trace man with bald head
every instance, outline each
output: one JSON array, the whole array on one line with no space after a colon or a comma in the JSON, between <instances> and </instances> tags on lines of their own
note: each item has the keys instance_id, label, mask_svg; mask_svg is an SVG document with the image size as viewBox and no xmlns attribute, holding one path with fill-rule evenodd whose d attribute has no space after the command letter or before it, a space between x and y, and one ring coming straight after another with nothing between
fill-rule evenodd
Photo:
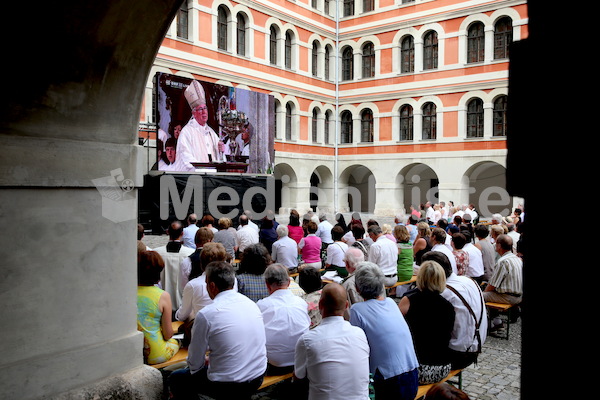
<instances>
[{"instance_id":1,"label":"man with bald head","mask_svg":"<svg viewBox=\"0 0 600 400\"><path fill-rule=\"evenodd\" d=\"M330 400L338 400L364 399L368 398L369 373L369 347L366 336L363 330L353 326L342 317L348 305L347 295L345 289L337 283L331 283L326 285L322 291L319 303L319 309L323 318L318 326L301 336L296 345L294 375L299 379L307 378L309 383L309 400L325 399Z\"/></svg>"}]
</instances>

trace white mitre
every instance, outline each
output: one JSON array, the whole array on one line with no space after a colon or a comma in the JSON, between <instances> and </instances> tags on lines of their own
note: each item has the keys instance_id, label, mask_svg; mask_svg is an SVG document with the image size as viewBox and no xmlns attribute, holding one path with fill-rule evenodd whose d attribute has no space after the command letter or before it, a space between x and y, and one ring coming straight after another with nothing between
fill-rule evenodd
<instances>
[{"instance_id":1,"label":"white mitre","mask_svg":"<svg viewBox=\"0 0 600 400\"><path fill-rule=\"evenodd\" d=\"M192 110L201 104L206 104L206 99L205 92L201 84L197 80L193 80L183 93L185 97Z\"/></svg>"}]
</instances>

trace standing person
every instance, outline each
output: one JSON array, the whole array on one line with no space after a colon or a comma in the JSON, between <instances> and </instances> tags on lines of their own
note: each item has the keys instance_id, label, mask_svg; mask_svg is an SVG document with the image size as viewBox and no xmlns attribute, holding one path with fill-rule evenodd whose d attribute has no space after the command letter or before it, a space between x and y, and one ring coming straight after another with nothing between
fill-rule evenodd
<instances>
[{"instance_id":1,"label":"standing person","mask_svg":"<svg viewBox=\"0 0 600 400\"><path fill-rule=\"evenodd\" d=\"M479 224L475 226L474 230L477 240L475 246L481 251L482 255L482 259L484 268L484 272L482 280L487 281L491 278L493 271L495 267L496 257L495 249L494 245L490 242L489 237L489 233L490 231L488 225Z\"/></svg>"},{"instance_id":2,"label":"standing person","mask_svg":"<svg viewBox=\"0 0 600 400\"><path fill-rule=\"evenodd\" d=\"M371 352L369 361L370 371L374 380L375 397L379 400L386 399L413 400L418 390L418 363L410 330L395 301L385 296L384 281L384 275L378 266L370 262L364 262L355 274L356 287L365 301L353 304L350 311L350 323L355 326L360 327L366 334Z\"/></svg>"},{"instance_id":3,"label":"standing person","mask_svg":"<svg viewBox=\"0 0 600 400\"><path fill-rule=\"evenodd\" d=\"M291 238L298 244L304 235L304 231L300 223L300 218L299 214L297 210L293 209L290 213L288 226L289 236Z\"/></svg>"},{"instance_id":4,"label":"standing person","mask_svg":"<svg viewBox=\"0 0 600 400\"><path fill-rule=\"evenodd\" d=\"M331 229L331 237L334 242L327 247L327 256L325 268L337 271L338 275L343 278L349 275L345 267L344 256L349 246L341 240L345 232L343 230L340 226L336 226Z\"/></svg>"},{"instance_id":5,"label":"standing person","mask_svg":"<svg viewBox=\"0 0 600 400\"><path fill-rule=\"evenodd\" d=\"M268 266L264 273L265 283L268 289L269 296L260 300L256 303L262 313L266 335L266 344L268 364L267 374L277 375L293 372L295 346L299 338L309 330L311 321L307 309L307 303L300 297L293 294L289 289L290 280L287 267L279 263L275 263Z\"/></svg>"},{"instance_id":6,"label":"standing person","mask_svg":"<svg viewBox=\"0 0 600 400\"><path fill-rule=\"evenodd\" d=\"M181 276L180 267L183 260L195 251L184 246L182 241L183 229L183 224L179 221L173 221L168 227L169 242L164 246L156 248L155 251L159 253L165 263L165 268L162 270L160 283L162 288L170 294L174 312L178 309L181 303L182 293L183 287L180 283Z\"/></svg>"},{"instance_id":7,"label":"standing person","mask_svg":"<svg viewBox=\"0 0 600 400\"><path fill-rule=\"evenodd\" d=\"M312 267L320 270L322 266L321 257L321 250L322 246L321 239L315 235L318 228L317 224L310 220L306 225L307 235L301 239L300 243L298 245L300 255L301 253L302 260L306 267Z\"/></svg>"},{"instance_id":8,"label":"standing person","mask_svg":"<svg viewBox=\"0 0 600 400\"><path fill-rule=\"evenodd\" d=\"M295 377L309 380L309 400L363 400L368 398L369 392L369 346L364 331L351 325L343 319L344 312L348 305L346 293L342 286L336 283L330 283L323 289L319 304L319 308L323 318L319 326L302 335L296 344L294 370Z\"/></svg>"},{"instance_id":9,"label":"standing person","mask_svg":"<svg viewBox=\"0 0 600 400\"><path fill-rule=\"evenodd\" d=\"M199 162L203 163L212 162L221 162L223 158L224 143L220 141L218 136L208 124L208 111L206 98L204 90L202 86L198 81L194 80L183 93L192 111L192 117L182 129L177 142L177 154L182 163L183 170L188 171L193 171L197 169L192 164L192 162Z\"/></svg>"},{"instance_id":10,"label":"standing person","mask_svg":"<svg viewBox=\"0 0 600 400\"><path fill-rule=\"evenodd\" d=\"M443 252L431 251L423 255L423 261L434 261L441 265L445 272L446 278L446 288L441 295L453 305L455 312L455 321L449 345L451 364L451 369L463 369L476 361L487 336L488 319L482 292L478 284L469 277L456 275L453 271L448 257Z\"/></svg>"},{"instance_id":11,"label":"standing person","mask_svg":"<svg viewBox=\"0 0 600 400\"><path fill-rule=\"evenodd\" d=\"M369 253L369 261L379 266L384 275L384 286L392 286L398 281L397 274L398 248L396 244L387 238L383 233L381 229L378 225L371 225L368 229L369 237L375 242L370 246Z\"/></svg>"},{"instance_id":12,"label":"standing person","mask_svg":"<svg viewBox=\"0 0 600 400\"><path fill-rule=\"evenodd\" d=\"M200 392L216 399L250 399L262 382L267 366L265 329L261 312L255 303L233 290L235 282L235 272L228 262L211 262L206 269L206 280L208 291L213 303L200 310L196 316L192 330L192 334L187 357L188 367L173 371L168 379L172 400L197 398L196 393ZM240 327L243 327L243 339L240 335Z\"/></svg>"},{"instance_id":13,"label":"standing person","mask_svg":"<svg viewBox=\"0 0 600 400\"><path fill-rule=\"evenodd\" d=\"M438 382L447 376L451 370L451 362L449 344L454 325L455 317L454 308L450 302L440 295L446 288L445 270L436 261L424 261L419 270L416 283L417 289L407 292L400 302L399 307L410 329L419 363L419 384L424 385Z\"/></svg>"},{"instance_id":14,"label":"standing person","mask_svg":"<svg viewBox=\"0 0 600 400\"><path fill-rule=\"evenodd\" d=\"M287 226L281 224L275 229L278 237L277 241L273 243L272 247L271 258L274 263L280 263L286 266L290 272L294 272L297 270L298 262L298 250L297 243L289 237L288 228Z\"/></svg>"},{"instance_id":15,"label":"standing person","mask_svg":"<svg viewBox=\"0 0 600 400\"><path fill-rule=\"evenodd\" d=\"M171 321L172 311L171 299L169 293L157 287L156 283L160 280L160 274L165 265L160 255L154 251L143 251L138 256L138 278L137 301L137 329L144 334L143 349L144 363L155 364L167 361L176 354L180 346L178 341L172 338L173 332Z\"/></svg>"}]
</instances>

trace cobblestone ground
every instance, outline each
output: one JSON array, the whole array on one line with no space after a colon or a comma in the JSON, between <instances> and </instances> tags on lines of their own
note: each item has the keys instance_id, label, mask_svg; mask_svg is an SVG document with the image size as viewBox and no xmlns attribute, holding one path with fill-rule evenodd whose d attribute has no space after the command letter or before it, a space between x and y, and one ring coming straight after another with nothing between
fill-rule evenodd
<instances>
[{"instance_id":1,"label":"cobblestone ground","mask_svg":"<svg viewBox=\"0 0 600 400\"><path fill-rule=\"evenodd\" d=\"M477 364L472 365L463 370L462 377L462 388L469 396L470 400L514 400L520 398L521 352L521 317L515 322L510 324L510 331L509 340L488 336L484 345ZM252 400L287 400L291 397L286 388L285 382L270 387L254 395ZM148 235L143 240L149 247L153 248L163 245L168 241L166 236L156 236ZM203 400L209 398L201 396Z\"/></svg>"}]
</instances>

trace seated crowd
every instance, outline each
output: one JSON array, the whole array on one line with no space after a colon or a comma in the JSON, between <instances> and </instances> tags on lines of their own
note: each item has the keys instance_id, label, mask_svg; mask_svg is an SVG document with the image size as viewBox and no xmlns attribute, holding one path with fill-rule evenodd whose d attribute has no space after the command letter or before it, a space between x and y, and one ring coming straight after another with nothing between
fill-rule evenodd
<instances>
[{"instance_id":1,"label":"seated crowd","mask_svg":"<svg viewBox=\"0 0 600 400\"><path fill-rule=\"evenodd\" d=\"M300 216L293 209L287 225L279 224L271 214L256 223L248 212L240 216L237 230L226 217L218 221L219 230L212 227L214 219L208 215L199 220L190 214L185 229L181 221L173 221L168 228L168 245L151 250L142 243L143 229L138 234L138 329L144 333L144 361L151 365L167 361L183 346L188 347L187 367L172 372L167 382L172 399L194 399L200 392L215 398L249 398L260 386L264 376L293 372L298 391L313 399L368 398L371 381L375 399L414 399L419 385L439 383L454 369L463 369L476 361L488 334L498 335L503 329L502 320L484 305L487 301L519 305L522 295L522 212L516 228L510 219L495 215L490 223L471 223L479 218L473 208L440 212L444 207L427 205L419 212L413 209L409 216L396 216L394 227L369 220L365 227L358 213L353 213L349 225L339 213L333 226L325 214ZM173 339L173 320L182 321L183 339ZM336 277L332 281L324 278L327 272ZM435 386L440 393L451 389Z\"/></svg>"}]
</instances>

